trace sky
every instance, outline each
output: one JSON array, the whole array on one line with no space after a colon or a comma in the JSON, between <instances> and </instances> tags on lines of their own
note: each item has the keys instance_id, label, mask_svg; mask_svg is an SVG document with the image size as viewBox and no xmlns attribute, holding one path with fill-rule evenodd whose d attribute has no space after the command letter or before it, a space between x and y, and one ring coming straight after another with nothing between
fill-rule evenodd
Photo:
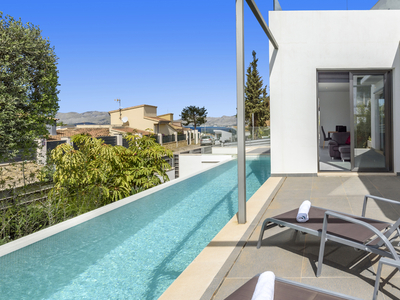
<instances>
[{"instance_id":1,"label":"sky","mask_svg":"<svg viewBox=\"0 0 400 300\"><path fill-rule=\"evenodd\" d=\"M191 105L206 108L209 117L231 116L236 114L236 49L235 0L148 0L144 1L134 0L78 0L61 1L47 0L19 0L17 1L0 1L0 11L15 18L21 18L23 23L29 22L41 28L43 37L48 38L58 57L60 112L112 111L119 108L119 103L114 99L121 99L122 108L144 104L158 106L157 114L174 113L174 119L178 119L183 108ZM269 41L245 2L244 24L245 28L245 69L250 65L253 49L257 54L259 72L265 84L269 84L268 71ZM279 0L282 10L370 10L378 0ZM268 12L273 10L273 0L254 0L268 25Z\"/></svg>"}]
</instances>

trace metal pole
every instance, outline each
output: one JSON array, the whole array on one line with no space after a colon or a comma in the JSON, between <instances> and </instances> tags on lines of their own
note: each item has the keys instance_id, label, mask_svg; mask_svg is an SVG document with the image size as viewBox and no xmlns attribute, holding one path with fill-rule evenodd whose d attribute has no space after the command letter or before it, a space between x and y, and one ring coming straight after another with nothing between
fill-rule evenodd
<instances>
[{"instance_id":1,"label":"metal pole","mask_svg":"<svg viewBox=\"0 0 400 300\"><path fill-rule=\"evenodd\" d=\"M279 47L278 44L269 28L266 23L263 17L254 1L255 0L246 0L247 3L262 28L275 49L278 50Z\"/></svg>"},{"instance_id":2,"label":"metal pole","mask_svg":"<svg viewBox=\"0 0 400 300\"><path fill-rule=\"evenodd\" d=\"M237 148L238 158L238 211L237 216L239 225L246 223L246 176L245 153L245 121L244 90L244 0L236 0L236 55L237 77L237 132L238 144Z\"/></svg>"}]
</instances>

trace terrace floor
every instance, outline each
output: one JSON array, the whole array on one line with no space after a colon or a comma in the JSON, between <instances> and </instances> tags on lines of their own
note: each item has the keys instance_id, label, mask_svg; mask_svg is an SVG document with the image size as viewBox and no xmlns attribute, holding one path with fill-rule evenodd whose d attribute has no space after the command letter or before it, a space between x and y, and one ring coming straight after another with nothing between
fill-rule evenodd
<instances>
[{"instance_id":1,"label":"terrace floor","mask_svg":"<svg viewBox=\"0 0 400 300\"><path fill-rule=\"evenodd\" d=\"M275 227L265 232L261 249L257 249L256 246L261 226L264 219L298 207L304 200L309 199L313 205L348 213L360 215L364 194L370 194L400 201L400 177L389 175L360 175L349 173L321 174L316 177L289 177L285 178L271 177L248 202L248 221L246 225L238 225L235 216L166 292L160 299L207 299L222 300L256 274L269 270L274 272L276 276L323 288L364 299L372 299L375 278L379 257L374 255L332 242L327 242L321 277L317 278L315 276L319 244L319 239L307 234L297 233L291 229ZM400 271L386 266L382 270L383 289L379 293L378 299L400 299ZM394 221L400 216L400 206L384 205L370 200L367 209L367 216L383 220Z\"/></svg>"}]
</instances>

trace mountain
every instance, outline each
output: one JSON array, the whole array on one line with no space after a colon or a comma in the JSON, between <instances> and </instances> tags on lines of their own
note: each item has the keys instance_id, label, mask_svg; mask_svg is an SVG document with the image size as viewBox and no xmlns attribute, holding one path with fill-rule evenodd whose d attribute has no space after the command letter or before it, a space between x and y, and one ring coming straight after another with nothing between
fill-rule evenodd
<instances>
[{"instance_id":1,"label":"mountain","mask_svg":"<svg viewBox=\"0 0 400 300\"><path fill-rule=\"evenodd\" d=\"M208 117L206 118L207 120L206 124L200 125L203 126L218 126L216 127L225 126L236 126L237 124L237 120L236 116L225 116L225 115L221 117Z\"/></svg>"},{"instance_id":2,"label":"mountain","mask_svg":"<svg viewBox=\"0 0 400 300\"><path fill-rule=\"evenodd\" d=\"M72 112L66 113L57 113L56 118L60 119L59 121L69 125L78 125L82 124L91 125L106 125L110 124L110 117L108 113L109 112L90 111L81 113ZM216 126L220 127L227 126L235 126L237 122L236 116L225 116L220 117L207 117L207 123L202 125L210 126Z\"/></svg>"},{"instance_id":3,"label":"mountain","mask_svg":"<svg viewBox=\"0 0 400 300\"><path fill-rule=\"evenodd\" d=\"M206 118L207 122L206 123L201 125L201 127L219 127L232 126L236 126L237 124L237 120L236 116L225 116L225 115L221 117L208 117ZM175 122L180 122L182 121L180 118L179 120L175 120ZM188 126L193 126L193 124L189 124Z\"/></svg>"},{"instance_id":4,"label":"mountain","mask_svg":"<svg viewBox=\"0 0 400 300\"><path fill-rule=\"evenodd\" d=\"M60 119L59 121L69 125L76 125L83 124L90 125L94 124L99 125L106 125L110 124L110 117L108 113L109 112L89 111L88 112L80 113L73 112L65 113L57 113L56 118Z\"/></svg>"}]
</instances>

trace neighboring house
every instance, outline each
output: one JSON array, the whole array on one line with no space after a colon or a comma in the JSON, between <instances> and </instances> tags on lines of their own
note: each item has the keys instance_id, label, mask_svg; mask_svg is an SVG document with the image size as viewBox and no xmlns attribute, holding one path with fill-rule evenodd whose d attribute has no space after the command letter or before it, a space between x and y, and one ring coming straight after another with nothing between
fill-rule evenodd
<instances>
[{"instance_id":1,"label":"neighboring house","mask_svg":"<svg viewBox=\"0 0 400 300\"><path fill-rule=\"evenodd\" d=\"M335 130L337 125L344 125L350 133L350 159L347 167L342 170L361 172L391 172L400 173L400 7L400 1L381 0L369 11L287 11L277 10L269 12L269 26L279 46L277 50L270 43L270 89L271 131L271 174L276 175L314 175L321 171L319 162L324 150L320 134L322 125L326 133ZM279 3L275 0L275 9L280 9Z\"/></svg>"},{"instance_id":2,"label":"neighboring house","mask_svg":"<svg viewBox=\"0 0 400 300\"><path fill-rule=\"evenodd\" d=\"M88 134L92 136L93 137L98 137L109 136L110 134L109 126L105 126L103 127L99 127L95 128L95 127L73 128L58 129L56 133L56 135L51 135L48 140L61 140L61 138L70 137L74 135L81 134Z\"/></svg>"},{"instance_id":3,"label":"neighboring house","mask_svg":"<svg viewBox=\"0 0 400 300\"><path fill-rule=\"evenodd\" d=\"M139 105L136 106L115 110L109 112L110 116L111 126L114 127L128 127L136 129L140 131L149 131L149 129L156 134L160 133L166 135L172 135L178 131L182 131L183 129L179 123L173 122L173 114L171 113L157 116L157 107L150 105Z\"/></svg>"},{"instance_id":4,"label":"neighboring house","mask_svg":"<svg viewBox=\"0 0 400 300\"><path fill-rule=\"evenodd\" d=\"M54 118L53 117L53 121L51 125L46 125L46 127L49 133L49 135L57 135L56 128L56 122L60 119Z\"/></svg>"},{"instance_id":5,"label":"neighboring house","mask_svg":"<svg viewBox=\"0 0 400 300\"><path fill-rule=\"evenodd\" d=\"M225 142L232 141L232 133L224 130L214 130L215 138L219 139L221 142Z\"/></svg>"}]
</instances>

